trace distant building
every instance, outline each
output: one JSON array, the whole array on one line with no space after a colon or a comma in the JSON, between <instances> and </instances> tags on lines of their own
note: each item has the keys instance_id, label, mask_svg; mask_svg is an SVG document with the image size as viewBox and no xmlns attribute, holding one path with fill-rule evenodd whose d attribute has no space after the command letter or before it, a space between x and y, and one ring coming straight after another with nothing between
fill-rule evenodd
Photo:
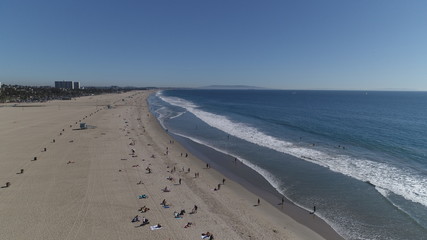
<instances>
[{"instance_id":1,"label":"distant building","mask_svg":"<svg viewBox=\"0 0 427 240\"><path fill-rule=\"evenodd\" d=\"M74 82L73 85L74 89L80 89L80 82Z\"/></svg>"},{"instance_id":2,"label":"distant building","mask_svg":"<svg viewBox=\"0 0 427 240\"><path fill-rule=\"evenodd\" d=\"M73 81L55 81L55 88L71 89L74 89L74 86Z\"/></svg>"}]
</instances>

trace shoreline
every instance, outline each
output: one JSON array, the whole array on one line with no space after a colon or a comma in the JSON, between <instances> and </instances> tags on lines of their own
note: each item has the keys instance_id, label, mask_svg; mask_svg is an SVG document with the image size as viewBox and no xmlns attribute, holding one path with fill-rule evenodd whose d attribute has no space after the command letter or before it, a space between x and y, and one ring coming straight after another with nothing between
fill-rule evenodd
<instances>
[{"instance_id":1,"label":"shoreline","mask_svg":"<svg viewBox=\"0 0 427 240\"><path fill-rule=\"evenodd\" d=\"M260 196L279 211L289 216L293 219L314 231L326 239L331 240L343 240L344 238L340 235L324 220L315 214L311 215L309 211L297 205L285 196L284 197L284 205L281 204L281 199L283 195L278 192L264 177L253 169L242 162L238 161L237 166L233 163L234 156L220 152L208 146L195 142L190 139L170 133L178 141L186 148L202 161L208 163L216 170L227 178L236 182L249 191L258 196ZM293 156L289 156L287 157L294 158ZM227 166L222 166L224 164Z\"/></svg>"},{"instance_id":2,"label":"shoreline","mask_svg":"<svg viewBox=\"0 0 427 240\"><path fill-rule=\"evenodd\" d=\"M309 211L297 205L284 196L284 206L282 209L281 200L282 196L263 176L247 165L239 161L237 167L233 162L234 156L221 152L203 144L198 143L186 137L180 136L165 130L156 117L156 119L165 133L166 133L174 139L181 143L182 146L197 157L199 162L208 163L223 176L235 182L258 197L261 196L265 200L273 207L280 212L290 217L294 220L307 227L321 236L326 239L337 240L343 240L344 238L340 235L324 220L315 214L309 214ZM296 158L289 155L288 158Z\"/></svg>"},{"instance_id":3,"label":"shoreline","mask_svg":"<svg viewBox=\"0 0 427 240\"><path fill-rule=\"evenodd\" d=\"M263 200L257 205L257 196L236 182L227 178L225 184L221 173L212 168L206 169L205 162L196 157L172 138L160 125L156 118L150 113L147 98L153 91L136 91L124 93L82 97L72 101L54 101L46 103L45 107L0 108L0 150L3 155L0 161L0 224L5 228L0 233L0 239L100 239L104 240L127 239L200 239L201 233L209 232L214 234L216 239L261 239L317 240L326 239L278 210L274 206ZM140 222L132 222L136 215L149 219L149 226L140 226ZM174 211L186 211L182 218L174 218ZM93 127L76 131L82 122ZM151 230L150 226L162 224L161 230ZM138 211L143 205L151 209L145 212ZM168 208L162 207L163 200L167 202ZM198 208L197 212L191 211L196 204ZM213 191L219 185L221 190ZM187 158L180 153L187 153Z\"/></svg>"}]
</instances>

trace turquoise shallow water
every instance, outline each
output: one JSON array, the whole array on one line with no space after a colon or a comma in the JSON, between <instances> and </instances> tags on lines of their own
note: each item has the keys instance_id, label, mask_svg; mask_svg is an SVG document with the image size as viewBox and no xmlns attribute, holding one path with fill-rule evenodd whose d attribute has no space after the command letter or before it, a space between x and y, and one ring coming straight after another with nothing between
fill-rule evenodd
<instances>
[{"instance_id":1,"label":"turquoise shallow water","mask_svg":"<svg viewBox=\"0 0 427 240\"><path fill-rule=\"evenodd\" d=\"M426 107L427 93L413 92L363 92L341 91L301 91L239 90L166 90L151 96L149 100L151 109L165 128L171 132L237 157L260 174L278 191L300 206L309 209L316 205L318 214L346 239L424 239L427 234L427 115Z\"/></svg>"}]
</instances>

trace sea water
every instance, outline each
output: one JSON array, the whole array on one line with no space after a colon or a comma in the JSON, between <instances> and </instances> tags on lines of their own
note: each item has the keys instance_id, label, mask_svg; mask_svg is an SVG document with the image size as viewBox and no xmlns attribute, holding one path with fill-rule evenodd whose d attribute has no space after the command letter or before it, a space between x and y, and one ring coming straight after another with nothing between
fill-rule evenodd
<instances>
[{"instance_id":1,"label":"sea water","mask_svg":"<svg viewBox=\"0 0 427 240\"><path fill-rule=\"evenodd\" d=\"M427 239L427 92L305 91L264 90L163 90L149 97L151 111L156 115L163 127L172 133L236 157L261 175L279 192L299 206L308 210L315 205L317 209L316 213L346 239Z\"/></svg>"}]
</instances>

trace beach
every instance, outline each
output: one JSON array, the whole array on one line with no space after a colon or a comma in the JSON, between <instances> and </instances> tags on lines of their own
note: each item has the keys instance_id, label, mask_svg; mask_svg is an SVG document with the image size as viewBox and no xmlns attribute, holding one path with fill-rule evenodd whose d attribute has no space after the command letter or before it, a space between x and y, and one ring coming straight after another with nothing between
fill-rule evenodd
<instances>
[{"instance_id":1,"label":"beach","mask_svg":"<svg viewBox=\"0 0 427 240\"><path fill-rule=\"evenodd\" d=\"M287 203L283 206L290 209L288 215L281 211L260 193L256 195L237 182L228 178L186 149L166 132L149 110L146 99L153 91L135 91L118 94L109 94L83 97L66 101L55 101L33 104L3 105L0 109L0 186L0 223L2 227L0 239L200 239L203 233L211 233L215 239L341 239L338 235L316 216ZM140 227L143 216L149 220L148 224ZM186 211L176 219L173 213ZM150 209L145 212L137 211L144 206ZM80 129L80 123L86 123L87 128ZM159 223L162 227L149 229ZM131 222L137 216L139 221Z\"/></svg>"}]
</instances>

